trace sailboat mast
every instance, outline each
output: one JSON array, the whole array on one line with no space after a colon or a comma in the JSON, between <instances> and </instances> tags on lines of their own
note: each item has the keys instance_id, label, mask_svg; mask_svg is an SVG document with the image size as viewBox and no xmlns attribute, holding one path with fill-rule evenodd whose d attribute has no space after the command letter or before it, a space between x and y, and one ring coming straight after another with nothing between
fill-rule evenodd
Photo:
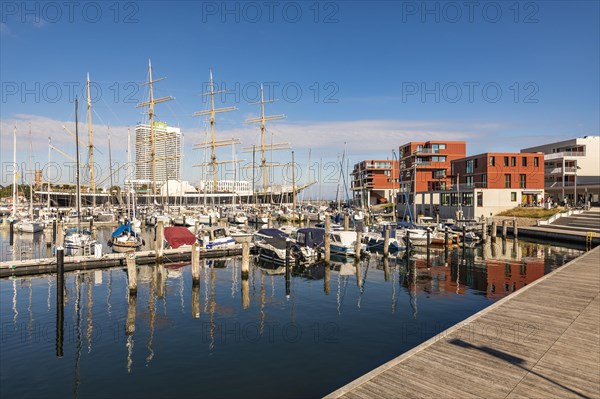
<instances>
[{"instance_id":1,"label":"sailboat mast","mask_svg":"<svg viewBox=\"0 0 600 399\"><path fill-rule=\"evenodd\" d=\"M126 175L127 179L131 180L131 174L130 170L131 162L131 149L130 130L128 127L127 142L127 166L126 171L127 169ZM131 216L131 190L132 190L131 186L130 186L127 191L127 217L130 218Z\"/></svg>"},{"instance_id":2,"label":"sailboat mast","mask_svg":"<svg viewBox=\"0 0 600 399\"><path fill-rule=\"evenodd\" d=\"M13 220L16 216L17 200L17 185L18 167L16 159L16 123L13 132L13 161L14 165L13 180L13 197L12 206L13 204L12 214Z\"/></svg>"},{"instance_id":3,"label":"sailboat mast","mask_svg":"<svg viewBox=\"0 0 600 399\"><path fill-rule=\"evenodd\" d=\"M93 141L92 124L91 101L91 95L89 73L87 75L87 113L88 121L89 157L90 181L91 185L92 197L92 206L95 207L96 205L96 199L95 192L96 194L95 186L94 169L93 146Z\"/></svg>"},{"instance_id":4,"label":"sailboat mast","mask_svg":"<svg viewBox=\"0 0 600 399\"><path fill-rule=\"evenodd\" d=\"M33 172L35 178L35 171L32 167L32 140L31 125L31 121L29 124L29 173ZM31 176L29 179L29 212L30 220L33 220L33 191L31 181Z\"/></svg>"},{"instance_id":5,"label":"sailboat mast","mask_svg":"<svg viewBox=\"0 0 600 399\"><path fill-rule=\"evenodd\" d=\"M112 194L113 180L112 159L111 150L110 129L110 124L108 127L108 146L109 166L110 179L109 198L109 204L112 204ZM120 197L120 192L119 195Z\"/></svg>"},{"instance_id":6,"label":"sailboat mast","mask_svg":"<svg viewBox=\"0 0 600 399\"><path fill-rule=\"evenodd\" d=\"M46 176L47 180L47 206L49 212L50 210L51 205L50 196L50 181L49 176ZM48 164L50 167L51 159L51 137L48 137L48 141L49 145L48 150Z\"/></svg>"},{"instance_id":7,"label":"sailboat mast","mask_svg":"<svg viewBox=\"0 0 600 399\"><path fill-rule=\"evenodd\" d=\"M264 138L265 128L264 97L263 85L261 83L261 123L260 127L261 133L261 164L263 179L263 191L266 200L267 184L267 176L265 148L265 136Z\"/></svg>"},{"instance_id":8,"label":"sailboat mast","mask_svg":"<svg viewBox=\"0 0 600 399\"><path fill-rule=\"evenodd\" d=\"M295 219L296 207L296 190L295 169L295 164L294 151L291 151L292 159L292 199L293 205L292 203L293 208L292 215L292 219L293 223L297 220Z\"/></svg>"},{"instance_id":9,"label":"sailboat mast","mask_svg":"<svg viewBox=\"0 0 600 399\"><path fill-rule=\"evenodd\" d=\"M76 158L76 184L77 206L77 226L78 234L81 230L81 204L80 181L80 163L79 150L78 127L78 99L76 95L75 102L75 124Z\"/></svg>"}]
</instances>

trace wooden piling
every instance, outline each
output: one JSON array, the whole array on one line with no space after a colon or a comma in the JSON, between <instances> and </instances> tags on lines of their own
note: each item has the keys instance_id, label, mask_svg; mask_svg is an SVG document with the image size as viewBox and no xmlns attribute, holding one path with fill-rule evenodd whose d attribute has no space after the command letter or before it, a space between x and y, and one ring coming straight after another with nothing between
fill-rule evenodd
<instances>
[{"instance_id":1,"label":"wooden piling","mask_svg":"<svg viewBox=\"0 0 600 399\"><path fill-rule=\"evenodd\" d=\"M345 214L344 215L344 230L347 231L349 230L349 215Z\"/></svg>"},{"instance_id":2,"label":"wooden piling","mask_svg":"<svg viewBox=\"0 0 600 399\"><path fill-rule=\"evenodd\" d=\"M14 222L15 221L11 220L9 230L9 242L10 246L13 246L14 242Z\"/></svg>"},{"instance_id":3,"label":"wooden piling","mask_svg":"<svg viewBox=\"0 0 600 399\"><path fill-rule=\"evenodd\" d=\"M157 262L162 263L162 261L164 250L164 222L160 219L157 223L156 228L156 238L155 247Z\"/></svg>"},{"instance_id":4,"label":"wooden piling","mask_svg":"<svg viewBox=\"0 0 600 399\"><path fill-rule=\"evenodd\" d=\"M494 219L492 222L491 229L491 235L492 239L495 239L497 235L497 223Z\"/></svg>"},{"instance_id":5,"label":"wooden piling","mask_svg":"<svg viewBox=\"0 0 600 399\"><path fill-rule=\"evenodd\" d=\"M52 223L52 243L55 244L56 244L57 234L57 222L55 218Z\"/></svg>"},{"instance_id":6,"label":"wooden piling","mask_svg":"<svg viewBox=\"0 0 600 399\"><path fill-rule=\"evenodd\" d=\"M191 262L192 282L197 284L200 280L200 244L196 242L192 245L191 254Z\"/></svg>"},{"instance_id":7,"label":"wooden piling","mask_svg":"<svg viewBox=\"0 0 600 399\"><path fill-rule=\"evenodd\" d=\"M200 223L197 219L195 222L194 234L197 235L200 230Z\"/></svg>"},{"instance_id":8,"label":"wooden piling","mask_svg":"<svg viewBox=\"0 0 600 399\"><path fill-rule=\"evenodd\" d=\"M513 236L514 238L518 238L518 223L516 218L513 218Z\"/></svg>"},{"instance_id":9,"label":"wooden piling","mask_svg":"<svg viewBox=\"0 0 600 399\"><path fill-rule=\"evenodd\" d=\"M63 223L62 221L58 223L57 231L56 246L58 247L62 247L64 244L64 221Z\"/></svg>"},{"instance_id":10,"label":"wooden piling","mask_svg":"<svg viewBox=\"0 0 600 399\"><path fill-rule=\"evenodd\" d=\"M330 228L331 220L329 214L330 213L325 213L325 223L324 244L324 254L325 262L326 266L328 266L330 262L330 241L331 243L330 234Z\"/></svg>"},{"instance_id":11,"label":"wooden piling","mask_svg":"<svg viewBox=\"0 0 600 399\"><path fill-rule=\"evenodd\" d=\"M135 252L129 251L126 256L127 269L128 277L128 283L129 293L133 293L137 292L137 272L135 260Z\"/></svg>"},{"instance_id":12,"label":"wooden piling","mask_svg":"<svg viewBox=\"0 0 600 399\"><path fill-rule=\"evenodd\" d=\"M505 240L507 235L507 222L508 221L504 220L502 222L502 239Z\"/></svg>"},{"instance_id":13,"label":"wooden piling","mask_svg":"<svg viewBox=\"0 0 600 399\"><path fill-rule=\"evenodd\" d=\"M249 243L247 242L242 242L242 266L241 268L242 278L247 278L249 275L249 270L250 254ZM287 252L286 250L286 254L287 256Z\"/></svg>"},{"instance_id":14,"label":"wooden piling","mask_svg":"<svg viewBox=\"0 0 600 399\"><path fill-rule=\"evenodd\" d=\"M482 224L482 241L484 241L484 243L487 239L487 232L488 226L486 221L485 220Z\"/></svg>"},{"instance_id":15,"label":"wooden piling","mask_svg":"<svg viewBox=\"0 0 600 399\"><path fill-rule=\"evenodd\" d=\"M355 253L356 258L359 259L361 255L362 234L362 232L361 231L357 231L356 234Z\"/></svg>"},{"instance_id":16,"label":"wooden piling","mask_svg":"<svg viewBox=\"0 0 600 399\"><path fill-rule=\"evenodd\" d=\"M386 258L389 256L389 247L390 231L389 226L386 226L384 233L383 255L385 259Z\"/></svg>"}]
</instances>

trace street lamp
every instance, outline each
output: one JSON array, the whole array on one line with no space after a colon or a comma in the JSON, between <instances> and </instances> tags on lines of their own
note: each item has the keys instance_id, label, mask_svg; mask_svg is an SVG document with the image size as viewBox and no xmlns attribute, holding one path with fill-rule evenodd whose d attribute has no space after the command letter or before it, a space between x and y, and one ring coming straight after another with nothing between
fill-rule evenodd
<instances>
[{"instance_id":1,"label":"street lamp","mask_svg":"<svg viewBox=\"0 0 600 399\"><path fill-rule=\"evenodd\" d=\"M576 165L575 167L574 184L574 206L577 206L577 170L579 170L582 168Z\"/></svg>"}]
</instances>

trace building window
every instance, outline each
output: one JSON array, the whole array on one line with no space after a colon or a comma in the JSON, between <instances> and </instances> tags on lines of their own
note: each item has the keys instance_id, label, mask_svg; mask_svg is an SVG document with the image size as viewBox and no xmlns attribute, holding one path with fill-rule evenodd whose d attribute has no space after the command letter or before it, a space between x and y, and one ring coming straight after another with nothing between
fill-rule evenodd
<instances>
[{"instance_id":1,"label":"building window","mask_svg":"<svg viewBox=\"0 0 600 399\"><path fill-rule=\"evenodd\" d=\"M495 166L495 156L490 156L489 159L489 165L491 166Z\"/></svg>"},{"instance_id":2,"label":"building window","mask_svg":"<svg viewBox=\"0 0 600 399\"><path fill-rule=\"evenodd\" d=\"M511 157L511 166L514 167L516 166L516 157Z\"/></svg>"},{"instance_id":3,"label":"building window","mask_svg":"<svg viewBox=\"0 0 600 399\"><path fill-rule=\"evenodd\" d=\"M472 174L473 172L473 164L474 164L473 160L467 160L466 163L466 174Z\"/></svg>"},{"instance_id":4,"label":"building window","mask_svg":"<svg viewBox=\"0 0 600 399\"><path fill-rule=\"evenodd\" d=\"M539 157L535 157L534 160L534 167L538 167L539 165Z\"/></svg>"},{"instance_id":5,"label":"building window","mask_svg":"<svg viewBox=\"0 0 600 399\"><path fill-rule=\"evenodd\" d=\"M520 174L520 188L526 188L526 174Z\"/></svg>"},{"instance_id":6,"label":"building window","mask_svg":"<svg viewBox=\"0 0 600 399\"><path fill-rule=\"evenodd\" d=\"M478 158L474 159L474 168L477 169L478 167L478 159L476 159Z\"/></svg>"},{"instance_id":7,"label":"building window","mask_svg":"<svg viewBox=\"0 0 600 399\"><path fill-rule=\"evenodd\" d=\"M522 158L522 166L525 167L527 166L527 158L528 157L524 156Z\"/></svg>"},{"instance_id":8,"label":"building window","mask_svg":"<svg viewBox=\"0 0 600 399\"><path fill-rule=\"evenodd\" d=\"M446 156L433 156L431 160L433 162L445 162L446 160Z\"/></svg>"},{"instance_id":9,"label":"building window","mask_svg":"<svg viewBox=\"0 0 600 399\"><path fill-rule=\"evenodd\" d=\"M482 174L482 188L487 188L487 174Z\"/></svg>"},{"instance_id":10,"label":"building window","mask_svg":"<svg viewBox=\"0 0 600 399\"><path fill-rule=\"evenodd\" d=\"M504 158L504 166L509 166L509 158L510 157L506 156Z\"/></svg>"},{"instance_id":11,"label":"building window","mask_svg":"<svg viewBox=\"0 0 600 399\"><path fill-rule=\"evenodd\" d=\"M504 177L504 188L511 188L511 175L509 174L505 174Z\"/></svg>"},{"instance_id":12,"label":"building window","mask_svg":"<svg viewBox=\"0 0 600 399\"><path fill-rule=\"evenodd\" d=\"M466 176L466 187L468 188L472 188L473 186L473 176Z\"/></svg>"},{"instance_id":13,"label":"building window","mask_svg":"<svg viewBox=\"0 0 600 399\"><path fill-rule=\"evenodd\" d=\"M511 202L516 202L517 200L517 193L515 192L511 192Z\"/></svg>"},{"instance_id":14,"label":"building window","mask_svg":"<svg viewBox=\"0 0 600 399\"><path fill-rule=\"evenodd\" d=\"M423 150L423 146L422 145L418 145L417 147L417 151L421 152Z\"/></svg>"},{"instance_id":15,"label":"building window","mask_svg":"<svg viewBox=\"0 0 600 399\"><path fill-rule=\"evenodd\" d=\"M483 205L483 192L477 192L477 205L478 207L482 207Z\"/></svg>"},{"instance_id":16,"label":"building window","mask_svg":"<svg viewBox=\"0 0 600 399\"><path fill-rule=\"evenodd\" d=\"M450 204L450 194L441 194L441 204L442 206L446 206Z\"/></svg>"},{"instance_id":17,"label":"building window","mask_svg":"<svg viewBox=\"0 0 600 399\"><path fill-rule=\"evenodd\" d=\"M446 148L446 144L440 144L438 145L440 150L445 150Z\"/></svg>"}]
</instances>

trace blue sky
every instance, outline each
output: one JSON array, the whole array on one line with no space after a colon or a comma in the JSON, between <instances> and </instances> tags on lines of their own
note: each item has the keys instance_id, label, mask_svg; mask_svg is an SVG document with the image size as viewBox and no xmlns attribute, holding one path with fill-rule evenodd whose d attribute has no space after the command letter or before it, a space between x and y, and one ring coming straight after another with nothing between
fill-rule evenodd
<instances>
[{"instance_id":1,"label":"blue sky","mask_svg":"<svg viewBox=\"0 0 600 399\"><path fill-rule=\"evenodd\" d=\"M257 115L258 107L247 102L255 100L257 84L265 81L278 101L268 106L267 113L285 113L288 119L269 125L275 141L290 141L300 163L306 165L309 147L313 160L336 161L346 144L349 162L367 158L386 158L404 141L444 138L466 140L469 155L490 150L515 151L539 143L599 133L600 9L597 1L474 2L470 9L466 2L237 2L144 1L140 2L76 2L71 11L61 2L3 2L0 29L0 78L2 85L0 118L2 163L12 162L12 126L17 122L19 157L26 158L28 124L31 120L35 162L47 160L47 136L73 154L72 140L60 127L73 121L73 107L68 87L75 87L80 96L87 72L100 90L94 103L94 137L99 149L97 161L107 163L106 125L111 124L114 161L125 161L126 129L143 118L134 103L145 100L145 88L137 86L147 78L147 61L151 57L155 76L168 78L156 85L157 96L172 95L177 100L156 106L158 118L183 129L186 145L203 140L205 124L191 113L207 108L201 96L211 67L217 83L233 90L219 106L236 105L240 110L220 116L216 129L222 137L240 137L245 146L258 141L258 128L243 124L244 120ZM185 165L201 161L202 154L185 148ZM197 181L199 168L185 167L184 178ZM85 123L85 109L80 107L80 120ZM274 156L282 160L290 157L287 153ZM3 166L2 181L8 180Z\"/></svg>"}]
</instances>

